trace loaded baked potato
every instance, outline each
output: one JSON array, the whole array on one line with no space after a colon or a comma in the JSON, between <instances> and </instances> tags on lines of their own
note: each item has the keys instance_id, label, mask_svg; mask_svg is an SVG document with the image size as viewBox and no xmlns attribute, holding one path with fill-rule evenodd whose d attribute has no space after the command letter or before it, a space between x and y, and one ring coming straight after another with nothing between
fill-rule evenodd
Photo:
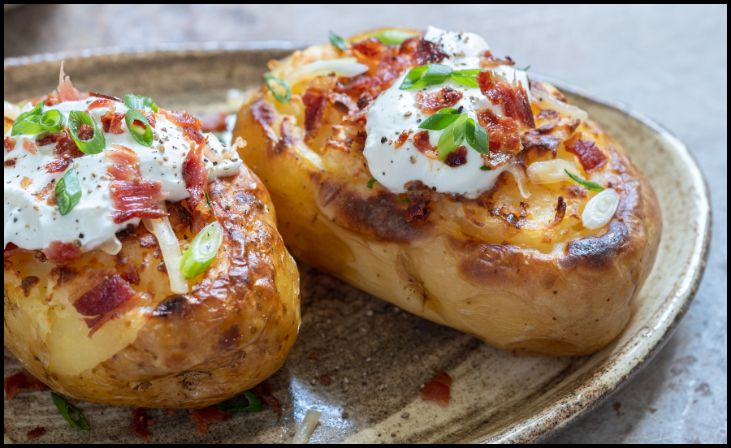
<instances>
[{"instance_id":1,"label":"loaded baked potato","mask_svg":"<svg viewBox=\"0 0 731 448\"><path fill-rule=\"evenodd\" d=\"M95 93L80 94L63 75L57 91L20 109L5 103L5 159L4 344L30 372L58 392L80 399L116 405L173 408L203 407L231 397L263 381L282 365L299 332L299 280L296 266L276 229L274 211L265 187L230 148L224 148L213 135L201 132L201 122L188 114L158 108L150 98L131 95L121 99Z\"/></svg>"},{"instance_id":2,"label":"loaded baked potato","mask_svg":"<svg viewBox=\"0 0 731 448\"><path fill-rule=\"evenodd\" d=\"M332 35L330 44L297 51L284 60L270 62L265 85L252 93L238 115L234 134L249 142L239 153L267 186L278 211L278 224L287 245L296 256L414 314L472 334L500 348L559 355L587 354L602 348L618 335L631 316L633 298L652 267L660 234L660 210L651 186L616 142L552 86L532 80L509 59L496 58L479 35L430 29L424 33L400 29L382 29L345 39Z\"/></svg>"}]
</instances>

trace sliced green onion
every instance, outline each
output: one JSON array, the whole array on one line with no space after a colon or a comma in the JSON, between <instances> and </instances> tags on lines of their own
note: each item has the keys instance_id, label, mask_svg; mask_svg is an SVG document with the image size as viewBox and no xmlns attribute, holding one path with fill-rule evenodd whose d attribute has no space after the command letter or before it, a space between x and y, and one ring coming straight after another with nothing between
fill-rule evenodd
<instances>
[{"instance_id":1,"label":"sliced green onion","mask_svg":"<svg viewBox=\"0 0 731 448\"><path fill-rule=\"evenodd\" d=\"M375 183L376 183L376 179L372 177L371 177L367 183L367 185L366 183L367 188L372 189Z\"/></svg>"},{"instance_id":2,"label":"sliced green onion","mask_svg":"<svg viewBox=\"0 0 731 448\"><path fill-rule=\"evenodd\" d=\"M330 31L329 34L329 40L331 44L340 50L344 51L348 49L348 42L342 37Z\"/></svg>"},{"instance_id":3,"label":"sliced green onion","mask_svg":"<svg viewBox=\"0 0 731 448\"><path fill-rule=\"evenodd\" d=\"M55 133L61 131L64 126L64 118L63 114L59 111L54 109L50 109L43 114L41 119L41 123L44 127L45 132Z\"/></svg>"},{"instance_id":4,"label":"sliced green onion","mask_svg":"<svg viewBox=\"0 0 731 448\"><path fill-rule=\"evenodd\" d=\"M260 398L251 391L246 391L244 393L216 405L216 408L223 411L230 412L258 412L262 410L262 403Z\"/></svg>"},{"instance_id":5,"label":"sliced green onion","mask_svg":"<svg viewBox=\"0 0 731 448\"><path fill-rule=\"evenodd\" d=\"M192 278L205 272L217 254L223 239L223 228L216 220L202 229L194 238L182 256L181 263L181 271L186 279Z\"/></svg>"},{"instance_id":6,"label":"sliced green onion","mask_svg":"<svg viewBox=\"0 0 731 448\"><path fill-rule=\"evenodd\" d=\"M204 192L205 196L208 207L212 209L212 203L208 192Z\"/></svg>"},{"instance_id":7,"label":"sliced green onion","mask_svg":"<svg viewBox=\"0 0 731 448\"><path fill-rule=\"evenodd\" d=\"M135 141L144 146L151 147L153 138L152 129L146 117L138 111L130 108L125 115L125 120L127 127Z\"/></svg>"},{"instance_id":8,"label":"sliced green onion","mask_svg":"<svg viewBox=\"0 0 731 448\"><path fill-rule=\"evenodd\" d=\"M493 170L489 167L484 165L480 167L480 170L485 171L489 171Z\"/></svg>"},{"instance_id":9,"label":"sliced green onion","mask_svg":"<svg viewBox=\"0 0 731 448\"><path fill-rule=\"evenodd\" d=\"M41 122L42 115L41 110L42 104L40 101L34 108L19 115L13 124L11 131L11 135L36 135L44 131L44 128Z\"/></svg>"},{"instance_id":10,"label":"sliced green onion","mask_svg":"<svg viewBox=\"0 0 731 448\"><path fill-rule=\"evenodd\" d=\"M433 130L441 130L450 125L459 118L460 114L455 108L445 108L440 110L422 122L418 127L422 129Z\"/></svg>"},{"instance_id":11,"label":"sliced green onion","mask_svg":"<svg viewBox=\"0 0 731 448\"><path fill-rule=\"evenodd\" d=\"M481 154L487 154L489 151L489 140L487 132L480 126L476 124L472 118L469 118L465 125L465 134L468 144L475 150Z\"/></svg>"},{"instance_id":12,"label":"sliced green onion","mask_svg":"<svg viewBox=\"0 0 731 448\"><path fill-rule=\"evenodd\" d=\"M73 167L70 167L58 181L55 187L55 195L58 208L61 215L66 215L77 205L81 198L82 192L77 175Z\"/></svg>"},{"instance_id":13,"label":"sliced green onion","mask_svg":"<svg viewBox=\"0 0 731 448\"><path fill-rule=\"evenodd\" d=\"M288 84L283 80L275 76L270 72L264 74L265 83L268 89L277 101L281 103L285 103L289 101L291 97L291 90Z\"/></svg>"},{"instance_id":14,"label":"sliced green onion","mask_svg":"<svg viewBox=\"0 0 731 448\"><path fill-rule=\"evenodd\" d=\"M476 79L481 70L479 69L467 69L461 70L453 71L450 76L451 80L460 85L466 87L471 88L475 88L480 87Z\"/></svg>"},{"instance_id":15,"label":"sliced green onion","mask_svg":"<svg viewBox=\"0 0 731 448\"><path fill-rule=\"evenodd\" d=\"M408 72L402 83L398 88L402 90L408 90L419 89L427 86L444 83L449 78L452 72L451 68L445 65L439 64L431 64L413 68Z\"/></svg>"},{"instance_id":16,"label":"sliced green onion","mask_svg":"<svg viewBox=\"0 0 731 448\"><path fill-rule=\"evenodd\" d=\"M437 155L440 160L445 160L449 154L459 147L464 140L465 134L465 125L468 119L467 115L464 114L459 116L457 120L450 126L445 129L440 136L437 146Z\"/></svg>"},{"instance_id":17,"label":"sliced green onion","mask_svg":"<svg viewBox=\"0 0 731 448\"><path fill-rule=\"evenodd\" d=\"M62 396L53 392L51 394L54 403L58 411L71 427L80 431L89 432L91 428L90 424L80 409L70 403Z\"/></svg>"},{"instance_id":18,"label":"sliced green onion","mask_svg":"<svg viewBox=\"0 0 731 448\"><path fill-rule=\"evenodd\" d=\"M377 39L386 45L399 45L408 39L417 35L417 33L404 31L400 30L385 30L373 34L370 36Z\"/></svg>"},{"instance_id":19,"label":"sliced green onion","mask_svg":"<svg viewBox=\"0 0 731 448\"><path fill-rule=\"evenodd\" d=\"M154 112L158 112L158 106L151 98L147 96L131 94L124 95L124 103L128 108L133 109L140 110L149 109Z\"/></svg>"},{"instance_id":20,"label":"sliced green onion","mask_svg":"<svg viewBox=\"0 0 731 448\"><path fill-rule=\"evenodd\" d=\"M95 154L99 153L105 148L106 142L103 134L89 114L83 111L71 111L69 114L69 120L68 127L72 138L81 152L88 154ZM93 131L93 136L89 140L82 140L78 133L82 123L92 127Z\"/></svg>"},{"instance_id":21,"label":"sliced green onion","mask_svg":"<svg viewBox=\"0 0 731 448\"><path fill-rule=\"evenodd\" d=\"M597 183L583 179L577 175L572 173L565 169L565 173L573 180L587 189L591 191L599 192L604 190L604 187Z\"/></svg>"}]
</instances>

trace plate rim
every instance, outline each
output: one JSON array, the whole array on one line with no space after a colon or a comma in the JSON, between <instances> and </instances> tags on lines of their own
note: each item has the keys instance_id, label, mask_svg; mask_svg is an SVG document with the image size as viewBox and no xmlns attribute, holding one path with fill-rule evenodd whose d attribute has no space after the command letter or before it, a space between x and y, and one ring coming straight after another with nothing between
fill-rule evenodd
<instances>
[{"instance_id":1,"label":"plate rim","mask_svg":"<svg viewBox=\"0 0 731 448\"><path fill-rule=\"evenodd\" d=\"M532 73L533 77L554 84L559 90L617 111L639 122L650 129L677 148L677 153L684 159L691 184L696 185L700 191L701 202L698 207L704 214L698 218L703 226L695 235L691 253L691 266L695 267L676 282L681 287L670 294L676 297L665 309L659 308L652 315L665 314L662 327L656 329L655 343L650 344L636 344L637 336L628 340L597 368L602 370L559 399L547 404L529 416L520 418L508 427L495 434L479 434L460 441L476 443L515 443L538 442L558 433L598 406L623 386L648 363L667 343L690 306L702 281L707 264L712 233L712 211L708 183L694 155L674 133L654 119L623 102L608 100L550 76ZM4 71L31 65L58 62L68 59L89 59L101 57L124 56L142 57L153 54L182 54L266 51L292 51L304 48L307 44L280 40L255 40L251 41L184 42L74 50L4 58ZM627 367L619 369L617 360L628 358ZM591 393L593 398L589 400L582 398L583 392Z\"/></svg>"}]
</instances>

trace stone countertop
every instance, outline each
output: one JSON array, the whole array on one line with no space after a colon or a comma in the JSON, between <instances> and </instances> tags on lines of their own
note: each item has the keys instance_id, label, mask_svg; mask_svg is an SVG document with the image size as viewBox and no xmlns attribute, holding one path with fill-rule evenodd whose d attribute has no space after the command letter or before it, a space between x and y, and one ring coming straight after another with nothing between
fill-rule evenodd
<instances>
[{"instance_id":1,"label":"stone countertop","mask_svg":"<svg viewBox=\"0 0 731 448\"><path fill-rule=\"evenodd\" d=\"M532 71L549 75L601 97L625 103L663 123L688 145L706 175L712 196L714 224L710 255L705 276L692 306L666 347L627 385L600 407L552 439L554 443L658 443L727 442L727 6L446 6L442 8L412 6L337 6L135 5L32 5L4 11L4 57L96 47L143 45L166 42L280 40L306 44L325 41L329 29L344 35L390 23L421 28L431 24L443 28L478 32L486 38L497 55L508 53L521 65L530 64Z\"/></svg>"}]
</instances>

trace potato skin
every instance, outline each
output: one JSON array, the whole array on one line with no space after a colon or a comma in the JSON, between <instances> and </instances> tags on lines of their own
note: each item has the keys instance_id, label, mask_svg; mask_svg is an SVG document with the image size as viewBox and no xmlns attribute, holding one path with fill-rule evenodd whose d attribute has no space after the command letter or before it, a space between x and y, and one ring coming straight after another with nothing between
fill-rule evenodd
<instances>
[{"instance_id":1,"label":"potato skin","mask_svg":"<svg viewBox=\"0 0 731 448\"><path fill-rule=\"evenodd\" d=\"M191 291L183 295L172 295L156 240L141 225L124 236L122 250L116 257L97 250L86 253L66 266L57 266L35 252L18 251L5 256L4 284L5 290L5 344L29 371L58 392L75 398L108 404L160 408L197 408L220 402L254 386L276 371L283 363L296 338L300 321L298 272L276 229L274 212L269 196L260 180L244 166L239 175L217 180L210 185L210 197L217 216L225 231L224 241L218 254L208 271L190 282ZM129 331L138 331L129 344L98 364L79 373L67 374L54 368L56 341L64 337L54 321L58 309L69 309L71 302L100 280L111 274L128 275L132 266L140 280L131 286L141 294L134 308L115 320L125 322L111 338L129 338ZM183 207L168 204L170 219L178 237L192 237L187 213ZM119 322L112 320L101 327L99 334Z\"/></svg>"},{"instance_id":2,"label":"potato skin","mask_svg":"<svg viewBox=\"0 0 731 448\"><path fill-rule=\"evenodd\" d=\"M263 89L254 92L239 113L235 133L249 142L240 155L268 187L278 211L279 228L291 252L305 261L414 314L477 336L496 347L552 355L578 355L596 352L615 338L631 317L633 299L652 267L660 236L660 210L652 187L625 155L619 144L590 121L575 122L560 111L551 111L565 129L556 131L559 141L557 157L573 159L564 146L570 135L593 140L607 157L607 164L593 171L593 179L611 185L621 193L620 207L609 225L595 231L582 228L579 216L587 198L573 185L528 186L531 194L528 219L551 215L559 195L569 203L565 218L556 226L512 225L497 210L522 208L517 182L505 172L494 189L474 201L439 193L430 195L427 219L410 219L409 205L379 185L366 187L371 176L362 153L363 131L334 107L321 111L324 126L314 131L304 129L302 97L311 88L327 91L336 81L321 78L294 85L291 104L279 104ZM309 47L269 66L275 75L285 78L301 65L318 59L340 57L331 47ZM523 163L551 158L550 154L537 148L525 151ZM560 99L560 93L547 84L536 85ZM534 117L549 107L533 103ZM362 34L349 40L355 42L364 38Z\"/></svg>"}]
</instances>

